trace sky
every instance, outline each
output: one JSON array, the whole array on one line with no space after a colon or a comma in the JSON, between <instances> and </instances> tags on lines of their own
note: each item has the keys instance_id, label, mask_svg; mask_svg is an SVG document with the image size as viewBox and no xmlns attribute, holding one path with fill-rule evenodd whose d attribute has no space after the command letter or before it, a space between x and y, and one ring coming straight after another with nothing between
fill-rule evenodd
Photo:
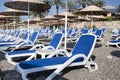
<instances>
[{"instance_id":1,"label":"sky","mask_svg":"<svg viewBox=\"0 0 120 80\"><path fill-rule=\"evenodd\" d=\"M120 4L120 0L104 0L105 4L106 5L110 5L117 8ZM0 0L0 12L1 12L7 9L8 8L4 6L4 3L8 1L11 1L9 0ZM53 7L51 7L49 15L55 15L56 13L56 9L54 5ZM60 12L66 11L65 10L60 8L59 11Z\"/></svg>"}]
</instances>

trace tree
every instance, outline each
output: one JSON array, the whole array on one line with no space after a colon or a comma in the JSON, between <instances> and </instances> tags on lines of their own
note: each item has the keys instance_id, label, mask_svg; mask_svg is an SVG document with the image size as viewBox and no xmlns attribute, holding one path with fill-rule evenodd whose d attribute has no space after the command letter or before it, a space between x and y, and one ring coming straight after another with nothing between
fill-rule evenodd
<instances>
[{"instance_id":1,"label":"tree","mask_svg":"<svg viewBox=\"0 0 120 80\"><path fill-rule=\"evenodd\" d=\"M105 4L106 3L102 0L96 0L92 2L92 4L98 6L99 7L103 7Z\"/></svg>"},{"instance_id":2,"label":"tree","mask_svg":"<svg viewBox=\"0 0 120 80\"><path fill-rule=\"evenodd\" d=\"M68 12L71 12L77 9L78 7L78 5L75 0L68 0L67 3L67 8ZM66 6L65 0L63 4L62 3L62 8L64 8L65 10Z\"/></svg>"},{"instance_id":3,"label":"tree","mask_svg":"<svg viewBox=\"0 0 120 80\"><path fill-rule=\"evenodd\" d=\"M91 5L93 2L93 0L78 0L75 2L78 2L80 7L81 6L83 7L81 8L85 8L87 5Z\"/></svg>"},{"instance_id":4,"label":"tree","mask_svg":"<svg viewBox=\"0 0 120 80\"><path fill-rule=\"evenodd\" d=\"M117 9L117 12L120 13L120 4Z\"/></svg>"},{"instance_id":5,"label":"tree","mask_svg":"<svg viewBox=\"0 0 120 80\"><path fill-rule=\"evenodd\" d=\"M60 13L59 12L59 9L62 5L64 2L64 0L49 0L51 6L54 6L55 4L56 8L56 14Z\"/></svg>"},{"instance_id":6,"label":"tree","mask_svg":"<svg viewBox=\"0 0 120 80\"><path fill-rule=\"evenodd\" d=\"M40 12L42 11L30 11L30 15L34 17L32 18L40 17L41 18L45 16L46 15L48 15L49 9L47 10ZM50 1L48 0L43 0L44 3L48 5L50 5Z\"/></svg>"}]
</instances>

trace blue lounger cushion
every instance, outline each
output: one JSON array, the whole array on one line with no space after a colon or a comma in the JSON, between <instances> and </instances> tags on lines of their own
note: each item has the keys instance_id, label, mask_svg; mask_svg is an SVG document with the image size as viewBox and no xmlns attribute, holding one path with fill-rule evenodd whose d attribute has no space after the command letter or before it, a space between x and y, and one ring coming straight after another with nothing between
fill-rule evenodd
<instances>
[{"instance_id":1,"label":"blue lounger cushion","mask_svg":"<svg viewBox=\"0 0 120 80\"><path fill-rule=\"evenodd\" d=\"M13 55L20 54L24 54L27 53L25 54L29 53L27 54L35 53L36 50L23 50L19 51L9 52L8 55Z\"/></svg>"},{"instance_id":2,"label":"blue lounger cushion","mask_svg":"<svg viewBox=\"0 0 120 80\"><path fill-rule=\"evenodd\" d=\"M19 64L22 69L30 69L39 67L48 66L59 65L64 63L69 59L72 57L60 57L58 58L51 58L41 59L28 61L22 62ZM78 58L80 59L77 59L73 62L82 62L83 60L83 58Z\"/></svg>"},{"instance_id":3,"label":"blue lounger cushion","mask_svg":"<svg viewBox=\"0 0 120 80\"><path fill-rule=\"evenodd\" d=\"M16 41L14 40L10 40L6 41L0 41L0 43L12 42Z\"/></svg>"},{"instance_id":4,"label":"blue lounger cushion","mask_svg":"<svg viewBox=\"0 0 120 80\"><path fill-rule=\"evenodd\" d=\"M114 41L110 41L110 43L116 43L120 42L120 40L112 40Z\"/></svg>"},{"instance_id":5,"label":"blue lounger cushion","mask_svg":"<svg viewBox=\"0 0 120 80\"><path fill-rule=\"evenodd\" d=\"M0 47L13 47L18 45L20 44L1 44Z\"/></svg>"}]
</instances>

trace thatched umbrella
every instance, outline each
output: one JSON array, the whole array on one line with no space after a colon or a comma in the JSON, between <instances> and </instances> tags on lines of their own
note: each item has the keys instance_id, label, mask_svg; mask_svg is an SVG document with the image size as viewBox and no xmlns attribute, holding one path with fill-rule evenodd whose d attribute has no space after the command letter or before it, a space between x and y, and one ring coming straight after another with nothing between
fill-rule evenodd
<instances>
[{"instance_id":1,"label":"thatched umbrella","mask_svg":"<svg viewBox=\"0 0 120 80\"><path fill-rule=\"evenodd\" d=\"M87 7L77 11L76 13L82 14L86 15L84 14L91 15L95 15L98 14L96 15L100 14L98 15L105 14L107 12L103 9L94 5L91 5ZM93 26L93 18L92 21L92 25L90 26Z\"/></svg>"},{"instance_id":2,"label":"thatched umbrella","mask_svg":"<svg viewBox=\"0 0 120 80\"><path fill-rule=\"evenodd\" d=\"M15 17L19 17L17 16L8 16L0 15L0 20L4 21L5 23L5 21L8 22L9 20L10 18L10 20L14 18ZM8 26L8 24L6 27L7 30Z\"/></svg>"},{"instance_id":3,"label":"thatched umbrella","mask_svg":"<svg viewBox=\"0 0 120 80\"><path fill-rule=\"evenodd\" d=\"M74 13L80 14L84 14L85 16L85 14L90 15L98 15L105 14L107 12L105 10L101 8L94 5L91 5L87 7L80 10L75 11Z\"/></svg>"},{"instance_id":4,"label":"thatched umbrella","mask_svg":"<svg viewBox=\"0 0 120 80\"><path fill-rule=\"evenodd\" d=\"M8 16L16 16L27 15L28 13L24 11L20 10L19 10L8 8L8 9L2 12L0 12L0 14ZM15 17L14 18L14 31L15 29L16 22Z\"/></svg>"},{"instance_id":5,"label":"thatched umbrella","mask_svg":"<svg viewBox=\"0 0 120 80\"><path fill-rule=\"evenodd\" d=\"M50 9L50 5L46 4L42 2L39 1L41 0L13 0L6 2L4 5L11 8L20 10L24 10L28 11L28 9L31 11L44 11Z\"/></svg>"},{"instance_id":6,"label":"thatched umbrella","mask_svg":"<svg viewBox=\"0 0 120 80\"><path fill-rule=\"evenodd\" d=\"M37 17L37 18L32 19L31 18L30 23L33 23L42 22L41 18Z\"/></svg>"},{"instance_id":7,"label":"thatched umbrella","mask_svg":"<svg viewBox=\"0 0 120 80\"><path fill-rule=\"evenodd\" d=\"M24 11L20 10L19 10L8 8L8 9L2 12L0 12L0 15L12 16L16 16L27 15L28 13Z\"/></svg>"},{"instance_id":8,"label":"thatched umbrella","mask_svg":"<svg viewBox=\"0 0 120 80\"><path fill-rule=\"evenodd\" d=\"M57 14L59 15L53 15L56 17L60 18L64 18L67 13L67 17L70 18L77 18L77 16L70 12L63 12L61 13Z\"/></svg>"},{"instance_id":9,"label":"thatched umbrella","mask_svg":"<svg viewBox=\"0 0 120 80\"><path fill-rule=\"evenodd\" d=\"M53 16L47 15L49 16L45 16L47 17L40 19L44 21L54 20L58 20L59 19Z\"/></svg>"},{"instance_id":10,"label":"thatched umbrella","mask_svg":"<svg viewBox=\"0 0 120 80\"><path fill-rule=\"evenodd\" d=\"M12 0L7 2L4 4L4 5L10 8L21 10L25 10L28 11L28 30L29 28L29 11L41 11L42 12L46 10L50 9L50 5L43 3L38 0Z\"/></svg>"},{"instance_id":11,"label":"thatched umbrella","mask_svg":"<svg viewBox=\"0 0 120 80\"><path fill-rule=\"evenodd\" d=\"M74 20L81 21L88 21L90 20L84 17L78 16L78 18L74 18Z\"/></svg>"},{"instance_id":12,"label":"thatched umbrella","mask_svg":"<svg viewBox=\"0 0 120 80\"><path fill-rule=\"evenodd\" d=\"M105 16L101 15L92 15L87 17L95 19L100 19L104 20L107 19Z\"/></svg>"},{"instance_id":13,"label":"thatched umbrella","mask_svg":"<svg viewBox=\"0 0 120 80\"><path fill-rule=\"evenodd\" d=\"M53 16L47 15L49 16L45 16L47 17L40 19L43 21L48 21L49 25L50 28L51 22L49 21L57 20L59 19Z\"/></svg>"}]
</instances>

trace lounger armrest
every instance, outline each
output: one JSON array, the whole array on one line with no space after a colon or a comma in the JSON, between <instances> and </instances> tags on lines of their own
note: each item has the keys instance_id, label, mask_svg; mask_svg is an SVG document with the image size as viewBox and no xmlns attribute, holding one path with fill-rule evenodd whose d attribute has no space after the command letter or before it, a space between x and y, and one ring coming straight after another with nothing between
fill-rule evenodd
<instances>
[{"instance_id":1,"label":"lounger armrest","mask_svg":"<svg viewBox=\"0 0 120 80\"><path fill-rule=\"evenodd\" d=\"M26 43L28 43L32 44L33 42L30 40L26 40Z\"/></svg>"},{"instance_id":2,"label":"lounger armrest","mask_svg":"<svg viewBox=\"0 0 120 80\"><path fill-rule=\"evenodd\" d=\"M47 57L48 58L50 58L56 55L61 54L65 56L69 56L68 57L72 55L69 53L67 53L69 52L63 49L58 49L60 50L56 50Z\"/></svg>"},{"instance_id":3,"label":"lounger armrest","mask_svg":"<svg viewBox=\"0 0 120 80\"><path fill-rule=\"evenodd\" d=\"M43 44L36 44L29 50L37 49L41 49L45 47Z\"/></svg>"},{"instance_id":4,"label":"lounger armrest","mask_svg":"<svg viewBox=\"0 0 120 80\"><path fill-rule=\"evenodd\" d=\"M120 37L118 37L114 40L119 40L120 38Z\"/></svg>"},{"instance_id":5,"label":"lounger armrest","mask_svg":"<svg viewBox=\"0 0 120 80\"><path fill-rule=\"evenodd\" d=\"M45 50L50 49L54 50L56 49L52 46L46 46L41 49Z\"/></svg>"},{"instance_id":6,"label":"lounger armrest","mask_svg":"<svg viewBox=\"0 0 120 80\"><path fill-rule=\"evenodd\" d=\"M24 40L22 39L18 38L20 39L15 40L14 43L15 44L20 42Z\"/></svg>"}]
</instances>

